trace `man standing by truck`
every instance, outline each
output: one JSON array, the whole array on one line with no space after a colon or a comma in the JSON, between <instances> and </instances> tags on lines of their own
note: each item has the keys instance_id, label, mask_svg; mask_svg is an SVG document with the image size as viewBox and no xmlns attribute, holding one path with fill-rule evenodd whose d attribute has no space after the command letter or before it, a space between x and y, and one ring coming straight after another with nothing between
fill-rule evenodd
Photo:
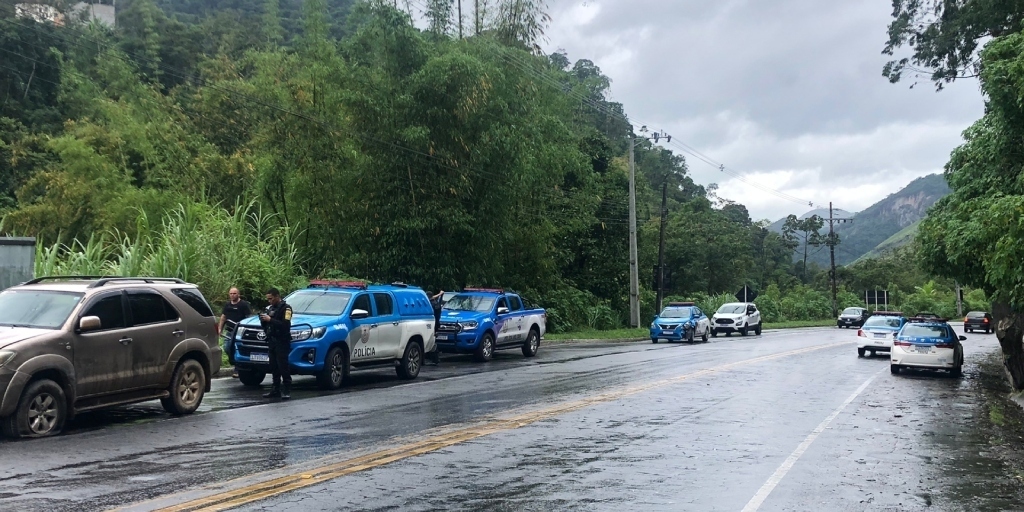
<instances>
[{"instance_id":1,"label":"man standing by truck","mask_svg":"<svg viewBox=\"0 0 1024 512\"><path fill-rule=\"evenodd\" d=\"M273 381L273 389L268 393L263 395L264 398L280 398L284 400L290 399L290 387L292 382L288 358L291 346L291 329L292 307L283 301L279 290L271 287L266 293L266 299L269 304L265 312L260 315L261 324L267 335L269 354L269 360Z\"/></svg>"},{"instance_id":2,"label":"man standing by truck","mask_svg":"<svg viewBox=\"0 0 1024 512\"><path fill-rule=\"evenodd\" d=\"M252 314L251 307L247 301L241 299L239 291L236 287L229 288L229 301L224 304L218 324L218 331L225 338L224 349L228 356L229 363L233 366L235 365L234 356L234 341L237 327L240 322ZM225 326L229 327L229 332L225 333ZM237 378L237 371L235 371L232 376Z\"/></svg>"}]
</instances>

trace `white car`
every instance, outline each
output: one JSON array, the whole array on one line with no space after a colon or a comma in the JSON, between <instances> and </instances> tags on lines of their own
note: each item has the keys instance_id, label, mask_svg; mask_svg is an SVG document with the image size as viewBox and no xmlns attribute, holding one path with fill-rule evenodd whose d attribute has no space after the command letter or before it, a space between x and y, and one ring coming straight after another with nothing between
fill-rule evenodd
<instances>
[{"instance_id":1,"label":"white car","mask_svg":"<svg viewBox=\"0 0 1024 512\"><path fill-rule=\"evenodd\" d=\"M728 303L721 306L712 317L711 322L712 326L711 335L716 337L718 333L730 334L736 331L745 337L751 329L757 336L761 334L762 328L761 315L754 303Z\"/></svg>"},{"instance_id":2,"label":"white car","mask_svg":"<svg viewBox=\"0 0 1024 512\"><path fill-rule=\"evenodd\" d=\"M858 357L864 357L868 351L871 357L875 356L876 352L890 352L893 344L893 339L896 334L906 323L906 319L901 312L878 311L868 318L857 332L857 349Z\"/></svg>"},{"instance_id":3,"label":"white car","mask_svg":"<svg viewBox=\"0 0 1024 512\"><path fill-rule=\"evenodd\" d=\"M966 340L966 336L958 336L944 320L927 318L913 318L899 332L894 341L891 353L891 374L898 374L902 368L920 368L948 370L953 377L961 376L964 357L961 341Z\"/></svg>"}]
</instances>

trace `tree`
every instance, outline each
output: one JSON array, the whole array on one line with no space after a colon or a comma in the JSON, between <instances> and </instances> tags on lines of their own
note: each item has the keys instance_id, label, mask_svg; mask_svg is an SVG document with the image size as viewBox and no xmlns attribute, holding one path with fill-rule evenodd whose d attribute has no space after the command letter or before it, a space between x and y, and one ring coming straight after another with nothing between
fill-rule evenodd
<instances>
[{"instance_id":1,"label":"tree","mask_svg":"<svg viewBox=\"0 0 1024 512\"><path fill-rule=\"evenodd\" d=\"M797 239L802 247L803 251L801 274L806 283L807 277L807 262L809 246L818 246L824 241L824 237L819 233L825 221L819 216L813 215L804 219L800 219L794 215L790 214L787 218L783 227L783 233L785 237Z\"/></svg>"},{"instance_id":2,"label":"tree","mask_svg":"<svg viewBox=\"0 0 1024 512\"><path fill-rule=\"evenodd\" d=\"M882 53L892 56L904 45L913 48L913 56L888 61L882 72L893 83L900 81L906 71L927 74L939 89L958 78L977 75L980 69L979 45L982 40L999 37L1009 33L1019 31L1024 20L1024 0L980 1L950 0L893 0L893 19L888 28L889 38Z\"/></svg>"},{"instance_id":3,"label":"tree","mask_svg":"<svg viewBox=\"0 0 1024 512\"><path fill-rule=\"evenodd\" d=\"M953 193L938 202L921 224L918 237L926 270L955 279L969 286L983 289L992 297L998 337L1005 357L1004 362L1015 388L1024 390L1024 279L1024 259L1019 257L1024 251L1024 157L1024 107L1018 99L1024 84L1024 34L1014 33L991 41L982 53L981 84L987 99L985 116L964 132L965 143L954 151L944 171Z\"/></svg>"}]
</instances>

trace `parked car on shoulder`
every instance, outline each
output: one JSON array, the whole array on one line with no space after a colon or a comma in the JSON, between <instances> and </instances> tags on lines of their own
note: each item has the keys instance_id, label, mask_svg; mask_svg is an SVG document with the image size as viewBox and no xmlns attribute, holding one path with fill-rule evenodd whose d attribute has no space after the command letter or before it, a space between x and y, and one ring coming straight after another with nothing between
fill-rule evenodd
<instances>
[{"instance_id":1,"label":"parked car on shoulder","mask_svg":"<svg viewBox=\"0 0 1024 512\"><path fill-rule=\"evenodd\" d=\"M438 350L447 353L472 353L477 361L489 361L496 350L521 348L524 357L536 356L542 338L546 332L546 310L534 307L516 293L502 289L466 288L445 303L436 335Z\"/></svg>"},{"instance_id":2,"label":"parked car on shoulder","mask_svg":"<svg viewBox=\"0 0 1024 512\"><path fill-rule=\"evenodd\" d=\"M958 336L945 320L928 317L916 317L908 320L896 336L891 354L891 374L898 374L903 368L932 369L946 370L954 377L961 377L964 357L961 341L966 340L966 336Z\"/></svg>"},{"instance_id":3,"label":"parked car on shoulder","mask_svg":"<svg viewBox=\"0 0 1024 512\"><path fill-rule=\"evenodd\" d=\"M862 327L857 331L858 341L857 352L859 357L864 357L867 352L873 357L878 351L891 352L894 335L906 324L907 320L902 312L877 311L867 319Z\"/></svg>"},{"instance_id":4,"label":"parked car on shoulder","mask_svg":"<svg viewBox=\"0 0 1024 512\"><path fill-rule=\"evenodd\" d=\"M717 334L724 334L728 335L735 332L745 336L752 330L756 334L760 336L762 329L761 315L755 304L742 302L738 303L728 303L721 306L713 315L711 321L711 336L717 336Z\"/></svg>"},{"instance_id":5,"label":"parked car on shoulder","mask_svg":"<svg viewBox=\"0 0 1024 512\"><path fill-rule=\"evenodd\" d=\"M283 300L292 307L291 342L288 358L291 375L315 375L319 387L327 390L339 388L345 383L351 371L387 368L393 368L401 379L416 379L423 364L424 354L433 351L435 317L426 292L420 288L400 283L388 285L369 285L364 282L313 280L307 288L294 291ZM236 368L241 384L248 386L260 386L270 369L268 336L256 316L241 322L236 332Z\"/></svg>"},{"instance_id":6,"label":"parked car on shoulder","mask_svg":"<svg viewBox=\"0 0 1024 512\"><path fill-rule=\"evenodd\" d=\"M864 323L871 315L870 311L868 309L860 307L848 307L843 310L837 319L837 327L844 328L861 327Z\"/></svg>"},{"instance_id":7,"label":"parked car on shoulder","mask_svg":"<svg viewBox=\"0 0 1024 512\"><path fill-rule=\"evenodd\" d=\"M964 328L965 332L983 331L987 334L994 332L994 321L992 316L990 313L981 311L973 311L968 313L964 319Z\"/></svg>"},{"instance_id":8,"label":"parked car on shoulder","mask_svg":"<svg viewBox=\"0 0 1024 512\"><path fill-rule=\"evenodd\" d=\"M711 330L710 321L700 308L692 302L670 302L659 315L655 317L650 327L650 334L652 343L657 343L661 340L672 341L686 341L692 343L698 335L703 342L707 342Z\"/></svg>"},{"instance_id":9,"label":"parked car on shoulder","mask_svg":"<svg viewBox=\"0 0 1024 512\"><path fill-rule=\"evenodd\" d=\"M199 407L221 365L221 350L214 312L196 285L173 278L70 276L38 278L0 292L0 430L8 437L43 437L58 434L76 413L117 405L159 399L164 409L173 414L190 414Z\"/></svg>"}]
</instances>

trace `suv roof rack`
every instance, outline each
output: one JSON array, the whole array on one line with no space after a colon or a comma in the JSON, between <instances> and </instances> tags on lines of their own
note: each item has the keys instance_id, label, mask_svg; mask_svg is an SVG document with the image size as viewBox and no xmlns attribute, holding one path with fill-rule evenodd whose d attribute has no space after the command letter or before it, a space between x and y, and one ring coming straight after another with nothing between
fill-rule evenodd
<instances>
[{"instance_id":1,"label":"suv roof rack","mask_svg":"<svg viewBox=\"0 0 1024 512\"><path fill-rule=\"evenodd\" d=\"M148 284L161 283L188 284L184 281L177 278L140 277L105 277L97 280L88 286L88 288L96 288L104 286L111 283L126 282L143 282Z\"/></svg>"},{"instance_id":2,"label":"suv roof rack","mask_svg":"<svg viewBox=\"0 0 1024 512\"><path fill-rule=\"evenodd\" d=\"M45 276L32 279L21 284L28 285L37 284L44 281L69 280L95 280L103 278L107 276L97 276L75 275L70 275L66 276Z\"/></svg>"}]
</instances>

